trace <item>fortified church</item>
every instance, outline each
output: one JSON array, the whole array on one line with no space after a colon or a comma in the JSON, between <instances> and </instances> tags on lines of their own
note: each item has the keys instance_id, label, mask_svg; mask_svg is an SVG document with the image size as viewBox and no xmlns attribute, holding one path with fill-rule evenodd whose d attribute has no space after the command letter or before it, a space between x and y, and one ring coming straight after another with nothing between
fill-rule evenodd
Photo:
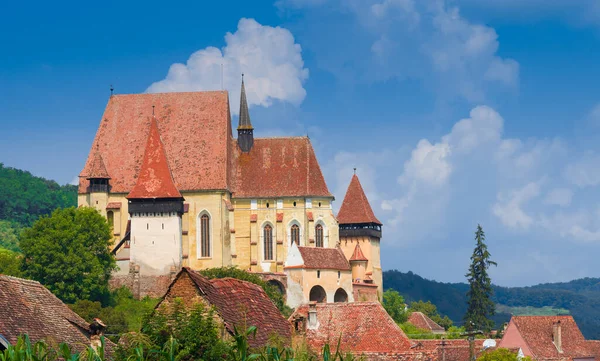
<instances>
[{"instance_id":1,"label":"fortified church","mask_svg":"<svg viewBox=\"0 0 600 361\"><path fill-rule=\"evenodd\" d=\"M357 176L353 176L337 217L332 210L333 197L326 184L309 137L254 138L243 80L236 139L233 135L228 95L227 91L214 91L150 94L111 95L107 105L84 168L79 177L78 205L96 207L106 217L114 232L114 252L120 268L112 277L113 286L126 285L137 296L162 295L173 278L183 266L198 270L215 267L231 266L257 273L284 292L289 306L294 308L309 301L326 302L374 301L382 297L382 271L380 261L381 222L374 215Z\"/></svg>"}]
</instances>

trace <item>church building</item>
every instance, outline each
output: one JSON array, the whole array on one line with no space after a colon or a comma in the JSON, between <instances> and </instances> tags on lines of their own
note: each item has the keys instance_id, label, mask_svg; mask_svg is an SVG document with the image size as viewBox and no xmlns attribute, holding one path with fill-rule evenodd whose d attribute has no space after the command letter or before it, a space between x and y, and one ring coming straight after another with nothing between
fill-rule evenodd
<instances>
[{"instance_id":1,"label":"church building","mask_svg":"<svg viewBox=\"0 0 600 361\"><path fill-rule=\"evenodd\" d=\"M183 267L198 270L216 267L231 266L257 273L284 292L295 306L309 301L346 302L381 299L382 284L380 257L381 222L374 215L357 176L353 176L337 217L331 208L334 198L327 186L309 137L285 137L255 138L242 81L239 121L236 139L233 134L227 91L113 95L109 99L84 168L79 176L78 205L94 207L106 217L113 230L115 255L120 269L112 277L112 286L126 285L139 297L146 295L162 296L170 283Z\"/></svg>"}]
</instances>

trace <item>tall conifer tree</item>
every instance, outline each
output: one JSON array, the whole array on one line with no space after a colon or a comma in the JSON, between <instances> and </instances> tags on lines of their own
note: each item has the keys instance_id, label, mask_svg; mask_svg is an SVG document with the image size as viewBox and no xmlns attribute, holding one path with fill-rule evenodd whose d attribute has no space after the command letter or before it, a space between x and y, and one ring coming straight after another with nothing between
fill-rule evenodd
<instances>
[{"instance_id":1,"label":"tall conifer tree","mask_svg":"<svg viewBox=\"0 0 600 361\"><path fill-rule=\"evenodd\" d=\"M485 235L482 227L478 224L475 234L476 245L471 258L471 264L466 275L470 288L467 294L467 300L468 308L464 318L466 330L480 329L484 331L489 331L493 325L493 321L488 318L495 314L495 305L491 298L493 292L491 280L488 274L488 270L491 265L497 266L497 263L490 260L491 255L489 252L485 243Z\"/></svg>"}]
</instances>

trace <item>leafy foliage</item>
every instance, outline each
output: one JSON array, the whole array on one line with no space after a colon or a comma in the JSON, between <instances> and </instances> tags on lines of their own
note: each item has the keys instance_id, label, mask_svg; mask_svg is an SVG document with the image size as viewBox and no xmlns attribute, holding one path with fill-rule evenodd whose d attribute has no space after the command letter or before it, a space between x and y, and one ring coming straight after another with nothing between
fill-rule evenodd
<instances>
[{"instance_id":1,"label":"leafy foliage","mask_svg":"<svg viewBox=\"0 0 600 361\"><path fill-rule=\"evenodd\" d=\"M20 251L18 244L18 237L20 230L20 226L16 223L4 220L0 220L0 249L5 249L17 252Z\"/></svg>"},{"instance_id":2,"label":"leafy foliage","mask_svg":"<svg viewBox=\"0 0 600 361\"><path fill-rule=\"evenodd\" d=\"M437 307L429 301L425 302L421 300L420 301L412 302L409 309L410 312L421 312L427 316L432 320L445 329L448 330L453 324L452 320L447 316L442 317L438 312Z\"/></svg>"},{"instance_id":3,"label":"leafy foliage","mask_svg":"<svg viewBox=\"0 0 600 361\"><path fill-rule=\"evenodd\" d=\"M256 274L245 271L234 266L228 267L212 268L199 271L202 275L210 279L229 277L250 282L260 286L266 293L270 299L274 302L276 306L283 315L287 317L291 315L292 311L286 304L283 296L275 286L271 285L264 281Z\"/></svg>"},{"instance_id":4,"label":"leafy foliage","mask_svg":"<svg viewBox=\"0 0 600 361\"><path fill-rule=\"evenodd\" d=\"M0 361L57 361L61 360L66 361L106 361L105 348L105 342L103 336L100 340L100 345L95 349L90 346L85 347L81 352L75 352L70 345L63 343L56 345L49 344L44 341L38 341L33 344L27 335L21 335L18 339L15 345L9 345L7 349L0 353Z\"/></svg>"},{"instance_id":5,"label":"leafy foliage","mask_svg":"<svg viewBox=\"0 0 600 361\"><path fill-rule=\"evenodd\" d=\"M517 353L509 350L505 348L498 348L498 349L488 352L483 353L476 361L531 361L531 358L527 356L519 358Z\"/></svg>"},{"instance_id":6,"label":"leafy foliage","mask_svg":"<svg viewBox=\"0 0 600 361\"><path fill-rule=\"evenodd\" d=\"M20 267L22 261L22 257L18 253L3 249L0 248L0 274L8 275L10 276L21 277L22 275Z\"/></svg>"},{"instance_id":7,"label":"leafy foliage","mask_svg":"<svg viewBox=\"0 0 600 361\"><path fill-rule=\"evenodd\" d=\"M495 305L491 298L493 291L491 281L487 271L491 265L497 266L496 262L490 260L491 256L485 243L485 235L482 228L479 224L475 233L476 246L471 257L472 262L466 275L470 287L467 293L467 311L464 317L466 330L471 330L480 328L487 332L493 327L494 323L490 318L495 312Z\"/></svg>"},{"instance_id":8,"label":"leafy foliage","mask_svg":"<svg viewBox=\"0 0 600 361\"><path fill-rule=\"evenodd\" d=\"M77 190L76 186L70 185L61 186L54 181L34 176L31 173L13 168L6 167L0 162L0 220L8 220L25 226L29 226L41 216L50 214L55 209L76 206L77 202ZM0 241L1 239L1 229L0 231Z\"/></svg>"},{"instance_id":9,"label":"leafy foliage","mask_svg":"<svg viewBox=\"0 0 600 361\"><path fill-rule=\"evenodd\" d=\"M383 306L392 319L397 323L402 323L406 322L408 318L408 314L406 310L406 305L404 299L398 292L394 290L388 289L383 294Z\"/></svg>"},{"instance_id":10,"label":"leafy foliage","mask_svg":"<svg viewBox=\"0 0 600 361\"><path fill-rule=\"evenodd\" d=\"M79 300L100 300L106 302L109 293L108 288L108 282L111 272L116 269L116 261L109 251L112 237L110 228L105 218L92 208L74 208L58 209L49 216L44 216L22 232L20 244L24 257L22 268L24 275L40 282L66 303L73 303Z\"/></svg>"}]
</instances>

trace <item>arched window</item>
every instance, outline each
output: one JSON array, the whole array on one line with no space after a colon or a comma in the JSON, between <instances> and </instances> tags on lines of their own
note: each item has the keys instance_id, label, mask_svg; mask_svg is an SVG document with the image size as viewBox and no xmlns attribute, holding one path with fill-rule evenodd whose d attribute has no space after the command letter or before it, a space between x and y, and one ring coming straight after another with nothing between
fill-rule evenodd
<instances>
[{"instance_id":1,"label":"arched window","mask_svg":"<svg viewBox=\"0 0 600 361\"><path fill-rule=\"evenodd\" d=\"M264 256L264 260L267 261L272 261L273 259L273 231L271 225L268 224L264 226L263 230L263 234Z\"/></svg>"},{"instance_id":2,"label":"arched window","mask_svg":"<svg viewBox=\"0 0 600 361\"><path fill-rule=\"evenodd\" d=\"M300 243L300 228L297 224L293 224L290 229L290 233L291 243L296 243L299 247Z\"/></svg>"},{"instance_id":3,"label":"arched window","mask_svg":"<svg viewBox=\"0 0 600 361\"><path fill-rule=\"evenodd\" d=\"M200 258L207 258L211 257L211 244L210 223L210 219L209 215L205 213L200 216L199 228L200 236Z\"/></svg>"},{"instance_id":4,"label":"arched window","mask_svg":"<svg viewBox=\"0 0 600 361\"><path fill-rule=\"evenodd\" d=\"M324 238L323 227L321 224L317 224L315 227L315 237L316 247L324 247Z\"/></svg>"},{"instance_id":5,"label":"arched window","mask_svg":"<svg viewBox=\"0 0 600 361\"><path fill-rule=\"evenodd\" d=\"M336 292L334 296L334 302L347 302L348 300L348 296L345 290L341 288L339 288Z\"/></svg>"},{"instance_id":6,"label":"arched window","mask_svg":"<svg viewBox=\"0 0 600 361\"><path fill-rule=\"evenodd\" d=\"M326 302L326 293L322 286L316 285L310 291L309 296L309 300L311 301L315 301L318 303L322 303Z\"/></svg>"},{"instance_id":7,"label":"arched window","mask_svg":"<svg viewBox=\"0 0 600 361\"><path fill-rule=\"evenodd\" d=\"M107 214L107 220L110 227L114 230L114 212L112 211L108 211Z\"/></svg>"}]
</instances>

